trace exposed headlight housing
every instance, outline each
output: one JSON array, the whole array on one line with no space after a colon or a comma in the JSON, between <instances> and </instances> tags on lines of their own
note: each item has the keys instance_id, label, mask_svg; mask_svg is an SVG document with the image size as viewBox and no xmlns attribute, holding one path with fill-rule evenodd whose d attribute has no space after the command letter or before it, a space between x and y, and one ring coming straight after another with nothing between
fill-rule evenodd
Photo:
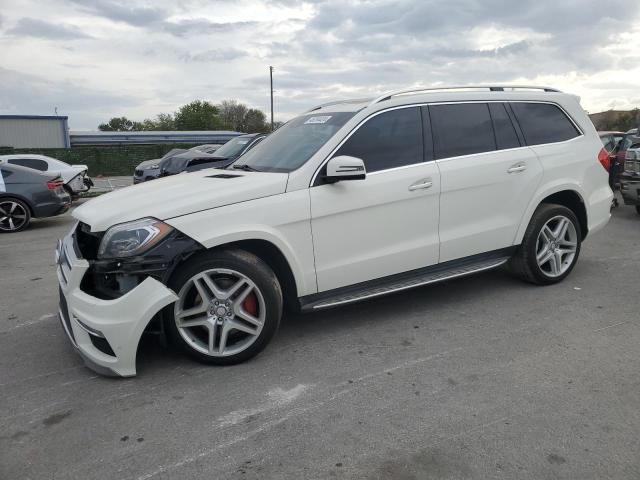
<instances>
[{"instance_id":1,"label":"exposed headlight housing","mask_svg":"<svg viewBox=\"0 0 640 480\"><path fill-rule=\"evenodd\" d=\"M157 244L173 231L172 227L154 218L149 217L121 224L116 225L108 229L102 239L98 252L98 258L104 259L113 258L121 258L130 257L141 254L147 251Z\"/></svg>"}]
</instances>

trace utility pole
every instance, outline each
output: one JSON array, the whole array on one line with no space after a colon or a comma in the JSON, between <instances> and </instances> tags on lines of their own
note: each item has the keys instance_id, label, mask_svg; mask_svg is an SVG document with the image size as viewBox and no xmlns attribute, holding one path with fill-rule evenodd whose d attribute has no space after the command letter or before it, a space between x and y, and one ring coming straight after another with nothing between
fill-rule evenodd
<instances>
[{"instance_id":1,"label":"utility pole","mask_svg":"<svg viewBox=\"0 0 640 480\"><path fill-rule=\"evenodd\" d=\"M273 66L269 66L270 76L270 94L271 104L270 102L271 108L271 132L273 132L274 128L274 117L273 96L273 91L274 93L273 86Z\"/></svg>"}]
</instances>

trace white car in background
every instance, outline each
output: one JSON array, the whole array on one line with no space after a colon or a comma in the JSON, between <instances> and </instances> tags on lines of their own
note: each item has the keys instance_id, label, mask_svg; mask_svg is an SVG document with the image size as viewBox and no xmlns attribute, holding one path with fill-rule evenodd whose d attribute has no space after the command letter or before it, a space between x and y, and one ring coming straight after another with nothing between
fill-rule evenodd
<instances>
[{"instance_id":1,"label":"white car in background","mask_svg":"<svg viewBox=\"0 0 640 480\"><path fill-rule=\"evenodd\" d=\"M0 156L0 164L4 163L14 165L20 166L44 172L54 172L59 174L64 183L63 187L72 198L76 198L81 193L88 192L93 185L92 181L88 175L88 167L85 165L70 165L54 158L42 155L30 154L15 154L13 155L4 155Z\"/></svg>"},{"instance_id":2,"label":"white car in background","mask_svg":"<svg viewBox=\"0 0 640 480\"><path fill-rule=\"evenodd\" d=\"M163 322L164 332L183 350L201 362L226 366L244 361L262 351L278 328L284 307L310 312L343 305L507 265L513 273L532 284L547 285L563 281L577 263L583 241L608 223L613 194L608 184L609 156L577 97L550 88L484 86L395 91L370 100L345 100L318 106L286 123L224 170L210 169L168 177L103 195L73 210L78 222L57 247L57 271L60 288L59 315L68 338L90 367L104 374L130 376L136 373L135 359L140 337L150 322ZM539 294L557 303L557 290L541 290Z\"/></svg>"}]
</instances>

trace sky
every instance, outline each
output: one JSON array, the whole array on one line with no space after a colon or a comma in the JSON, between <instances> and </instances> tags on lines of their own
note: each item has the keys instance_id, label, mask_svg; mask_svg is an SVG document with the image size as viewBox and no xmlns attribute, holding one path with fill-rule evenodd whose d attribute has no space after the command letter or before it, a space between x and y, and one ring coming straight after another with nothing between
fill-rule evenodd
<instances>
[{"instance_id":1,"label":"sky","mask_svg":"<svg viewBox=\"0 0 640 480\"><path fill-rule=\"evenodd\" d=\"M0 114L67 115L72 130L92 130L115 115L138 120L169 112L196 98L216 103L229 98L269 112L269 65L274 65L275 119L284 121L317 104L338 99L367 97L403 87L484 84L524 84L552 86L581 96L583 107L589 112L640 107L640 2L636 0L444 0L209 0L104 0L0 0Z\"/></svg>"}]
</instances>

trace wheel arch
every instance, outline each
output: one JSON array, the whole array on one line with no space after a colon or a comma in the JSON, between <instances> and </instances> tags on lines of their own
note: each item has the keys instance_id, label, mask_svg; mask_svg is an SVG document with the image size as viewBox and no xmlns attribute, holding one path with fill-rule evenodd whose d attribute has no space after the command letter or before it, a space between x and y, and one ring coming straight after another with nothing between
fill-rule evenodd
<instances>
[{"instance_id":1,"label":"wheel arch","mask_svg":"<svg viewBox=\"0 0 640 480\"><path fill-rule=\"evenodd\" d=\"M545 204L556 204L564 206L573 211L580 223L580 227L581 239L584 240L588 233L587 213L583 198L574 190L563 190L550 195L549 195L543 199L540 203Z\"/></svg>"},{"instance_id":2,"label":"wheel arch","mask_svg":"<svg viewBox=\"0 0 640 480\"><path fill-rule=\"evenodd\" d=\"M580 223L581 239L583 240L587 237L588 231L588 215L584 199L585 197L580 188L576 185L568 185L565 184L553 186L542 192L531 202L519 227L514 244L517 245L521 243L527 228L536 209L542 204L547 204L551 203L561 205L566 207L573 211Z\"/></svg>"},{"instance_id":3,"label":"wheel arch","mask_svg":"<svg viewBox=\"0 0 640 480\"><path fill-rule=\"evenodd\" d=\"M239 249L254 254L268 265L274 272L282 288L284 304L290 308L297 308L298 304L299 291L295 275L287 258L280 248L273 243L267 240L258 238L252 239L243 239L217 245L207 250Z\"/></svg>"},{"instance_id":4,"label":"wheel arch","mask_svg":"<svg viewBox=\"0 0 640 480\"><path fill-rule=\"evenodd\" d=\"M10 193L6 193L2 192L4 193L0 193L0 199L4 199L8 198L11 199L11 198L19 200L25 203L29 209L30 210L30 214L32 218L36 218L35 217L34 205L32 203L29 199L18 194Z\"/></svg>"}]
</instances>

